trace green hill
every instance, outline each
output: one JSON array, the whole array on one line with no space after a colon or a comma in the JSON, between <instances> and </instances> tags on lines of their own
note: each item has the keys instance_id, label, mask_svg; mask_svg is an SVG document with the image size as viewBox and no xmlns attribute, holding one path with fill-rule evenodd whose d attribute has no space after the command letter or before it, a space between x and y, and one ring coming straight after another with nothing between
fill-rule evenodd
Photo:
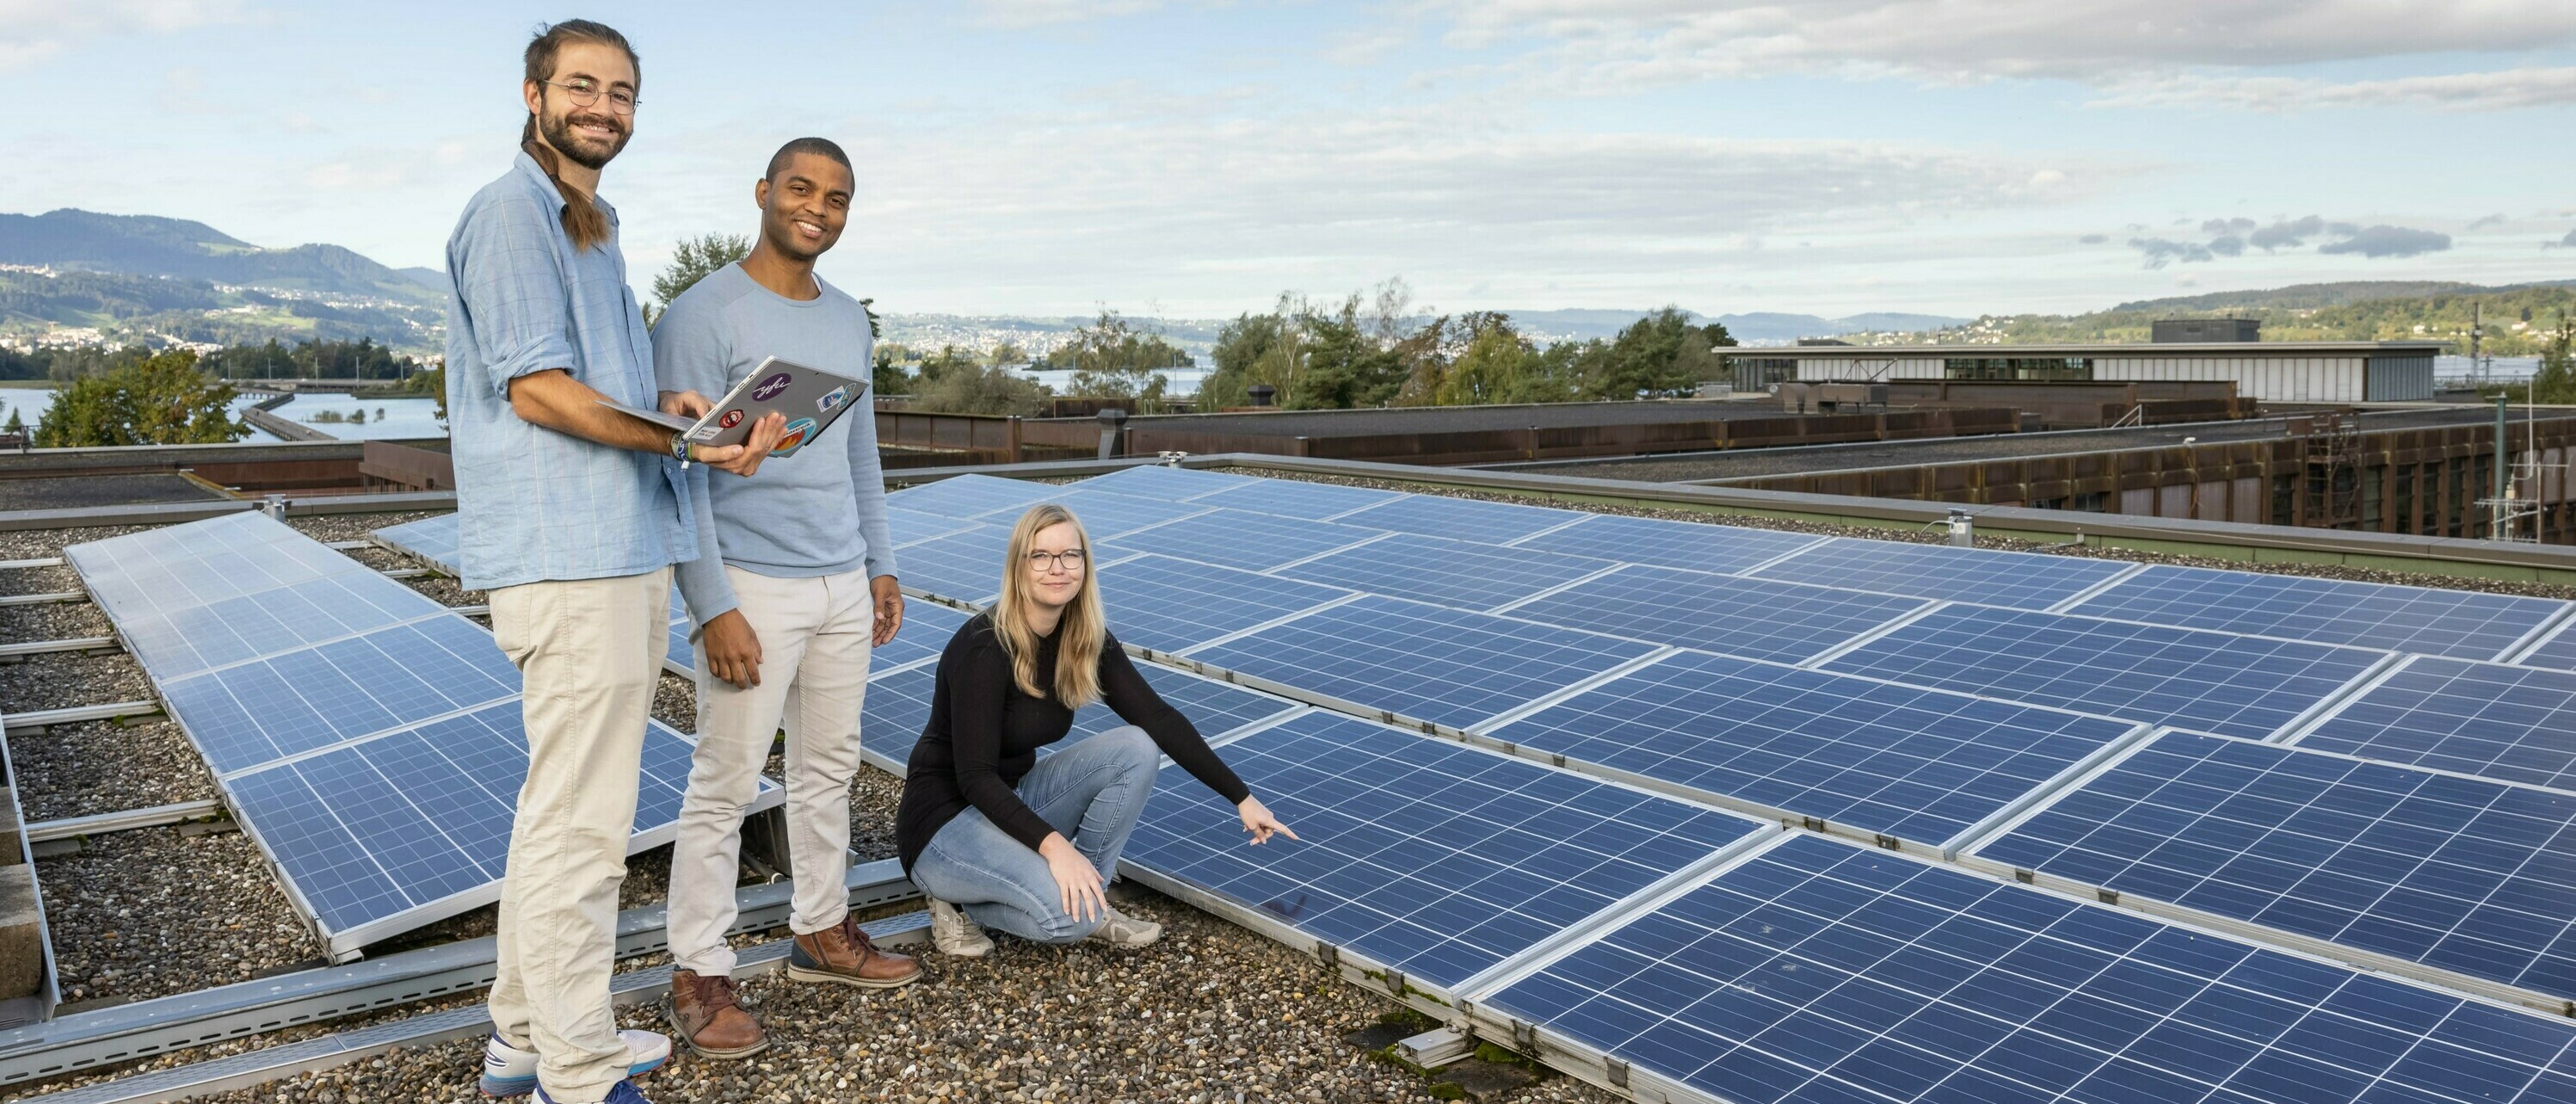
<instances>
[{"instance_id":1,"label":"green hill","mask_svg":"<svg viewBox=\"0 0 2576 1104\"><path fill-rule=\"evenodd\" d=\"M2562 313L2576 318L2576 280L2497 286L2430 281L2359 281L2216 293L2133 302L2088 314L1990 316L1962 326L1931 332L1933 341L2002 341L2008 343L2146 342L2158 319L2228 317L2260 319L2266 341L2371 340L2448 340L2464 353L2473 312L2484 311L2485 353L2501 356L2536 356Z\"/></svg>"},{"instance_id":2,"label":"green hill","mask_svg":"<svg viewBox=\"0 0 2576 1104\"><path fill-rule=\"evenodd\" d=\"M0 214L0 263L79 271L165 277L430 306L442 303L440 291L417 277L390 268L343 247L316 243L275 250L245 243L198 222L149 216L108 215L66 208L35 216Z\"/></svg>"}]
</instances>

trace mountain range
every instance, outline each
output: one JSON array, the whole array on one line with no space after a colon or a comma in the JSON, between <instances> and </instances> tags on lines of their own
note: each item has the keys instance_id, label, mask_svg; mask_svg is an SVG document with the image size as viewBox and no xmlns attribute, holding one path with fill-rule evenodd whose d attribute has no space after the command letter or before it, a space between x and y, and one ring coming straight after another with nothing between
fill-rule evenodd
<instances>
[{"instance_id":1,"label":"mountain range","mask_svg":"<svg viewBox=\"0 0 2576 1104\"><path fill-rule=\"evenodd\" d=\"M108 215L68 208L37 215L0 214L0 263L46 267L51 269L147 276L443 307L446 289L444 273L424 268L394 269L337 245L309 244L280 249L260 247L235 239L200 222L151 216Z\"/></svg>"}]
</instances>

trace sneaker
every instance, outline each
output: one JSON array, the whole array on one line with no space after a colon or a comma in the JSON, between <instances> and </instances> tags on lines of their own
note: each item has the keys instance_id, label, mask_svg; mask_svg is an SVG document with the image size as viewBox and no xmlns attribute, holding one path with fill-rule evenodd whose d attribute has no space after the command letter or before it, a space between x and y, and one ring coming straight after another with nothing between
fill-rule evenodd
<instances>
[{"instance_id":1,"label":"sneaker","mask_svg":"<svg viewBox=\"0 0 2576 1104\"><path fill-rule=\"evenodd\" d=\"M613 1086L602 1100L602 1104L652 1104L631 1081L620 1081ZM541 1104L555 1104L540 1087L536 1092L535 1099Z\"/></svg>"},{"instance_id":2,"label":"sneaker","mask_svg":"<svg viewBox=\"0 0 2576 1104\"><path fill-rule=\"evenodd\" d=\"M487 1041L479 1084L481 1090L486 1096L509 1097L525 1095L538 1089L539 1058L537 1052L509 1045L495 1032ZM652 1031L630 1029L619 1032L630 1051L629 1077L642 1076L664 1064L670 1055L670 1040Z\"/></svg>"},{"instance_id":3,"label":"sneaker","mask_svg":"<svg viewBox=\"0 0 2576 1104\"><path fill-rule=\"evenodd\" d=\"M1161 924L1128 916L1110 906L1103 923L1087 938L1117 946L1133 948L1146 946L1158 941L1163 931Z\"/></svg>"},{"instance_id":4,"label":"sneaker","mask_svg":"<svg viewBox=\"0 0 2576 1104\"><path fill-rule=\"evenodd\" d=\"M685 970L674 970L667 1015L679 1038L696 1054L710 1059L729 1060L744 1058L765 1050L769 1044L757 1019L741 1006L732 978L720 975L704 976Z\"/></svg>"},{"instance_id":5,"label":"sneaker","mask_svg":"<svg viewBox=\"0 0 2576 1104\"><path fill-rule=\"evenodd\" d=\"M786 972L790 980L802 982L828 982L870 988L891 988L907 984L919 978L922 969L916 958L880 951L854 920L846 915L839 924L814 933L795 935Z\"/></svg>"},{"instance_id":6,"label":"sneaker","mask_svg":"<svg viewBox=\"0 0 2576 1104\"><path fill-rule=\"evenodd\" d=\"M994 945L975 922L956 905L934 898L927 898L931 920L933 944L942 954L959 957L980 957L992 952Z\"/></svg>"}]
</instances>

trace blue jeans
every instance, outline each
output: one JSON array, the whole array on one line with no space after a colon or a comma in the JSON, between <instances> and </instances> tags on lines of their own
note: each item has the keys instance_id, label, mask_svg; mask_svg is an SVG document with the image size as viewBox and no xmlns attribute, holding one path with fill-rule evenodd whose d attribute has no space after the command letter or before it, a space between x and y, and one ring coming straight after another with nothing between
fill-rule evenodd
<instances>
[{"instance_id":1,"label":"blue jeans","mask_svg":"<svg viewBox=\"0 0 2576 1104\"><path fill-rule=\"evenodd\" d=\"M1063 944L1081 941L1098 928L1103 918L1077 919L1064 911L1058 886L1045 859L997 827L979 810L968 808L937 831L916 862L910 875L926 895L960 906L975 922L1036 942ZM1140 727L1126 726L1099 733L1039 759L1015 790L1024 803L1059 832L1109 880L1125 844L1151 792L1160 762L1160 750Z\"/></svg>"}]
</instances>

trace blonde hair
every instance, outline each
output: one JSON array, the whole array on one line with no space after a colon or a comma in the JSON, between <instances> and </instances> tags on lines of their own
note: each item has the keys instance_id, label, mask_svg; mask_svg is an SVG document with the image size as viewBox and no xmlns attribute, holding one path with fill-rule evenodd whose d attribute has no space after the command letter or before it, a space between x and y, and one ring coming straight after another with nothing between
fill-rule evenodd
<instances>
[{"instance_id":1,"label":"blonde hair","mask_svg":"<svg viewBox=\"0 0 2576 1104\"><path fill-rule=\"evenodd\" d=\"M1008 544L1001 594L990 614L996 636L1006 656L1012 659L1016 685L1022 692L1035 697L1051 697L1069 709L1078 709L1100 699L1098 667L1106 636L1105 617L1094 577L1087 533L1070 510L1056 503L1045 503L1032 507L1018 520ZM1037 666L1040 636L1027 621L1029 558L1038 532L1057 525L1072 525L1081 541L1084 572L1075 597L1065 606L1057 627L1058 657L1051 681L1052 694L1043 688Z\"/></svg>"}]
</instances>

